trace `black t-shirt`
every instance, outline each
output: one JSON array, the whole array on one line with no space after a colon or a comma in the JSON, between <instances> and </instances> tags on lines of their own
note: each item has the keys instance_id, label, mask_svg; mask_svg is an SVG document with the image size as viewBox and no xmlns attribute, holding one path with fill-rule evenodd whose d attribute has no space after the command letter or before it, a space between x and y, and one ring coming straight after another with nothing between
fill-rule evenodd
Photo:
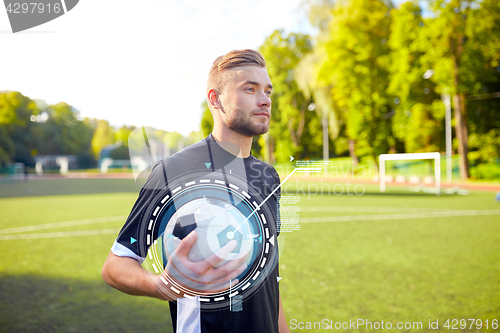
<instances>
[{"instance_id":1,"label":"black t-shirt","mask_svg":"<svg viewBox=\"0 0 500 333\"><path fill-rule=\"evenodd\" d=\"M262 230L263 237L268 239L275 246L273 260L268 260L265 276L260 276L261 283L255 286L255 290L242 300L237 309L225 307L221 309L206 310L202 307L198 314L199 325L194 325L195 331L208 332L278 332L279 302L277 247L277 230L278 206L280 191L279 186L280 182L278 174L272 166L257 159L251 155L246 158L238 158L224 149L209 134L207 138L155 164L135 203L129 216L118 237L112 251L118 255L145 258L153 239L159 235L158 227L151 228L150 217L160 214L155 202L159 202L164 192L172 193L173 187L189 181L192 174L202 178L218 173L220 177L219 183L238 188L231 179L238 179L246 191L239 190L252 200L256 214L267 208L266 220L270 235L267 228ZM170 309L174 330L187 326L177 320L187 318L180 313L176 302L170 302ZM149 235L147 231L148 227L154 231ZM125 251L117 250L118 246Z\"/></svg>"}]
</instances>

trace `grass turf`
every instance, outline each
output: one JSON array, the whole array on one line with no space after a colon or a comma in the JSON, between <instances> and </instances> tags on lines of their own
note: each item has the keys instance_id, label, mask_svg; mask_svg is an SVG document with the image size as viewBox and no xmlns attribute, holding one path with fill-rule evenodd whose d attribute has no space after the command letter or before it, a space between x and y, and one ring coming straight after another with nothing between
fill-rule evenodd
<instances>
[{"instance_id":1,"label":"grass turf","mask_svg":"<svg viewBox=\"0 0 500 333\"><path fill-rule=\"evenodd\" d=\"M281 235L285 239L281 261L281 293L288 322L320 322L324 319L343 322L360 318L375 322L423 322L423 329L410 329L401 331L428 331L428 320L439 320L440 331L448 331L443 326L447 319L489 319L490 329L481 328L480 332L491 331L491 320L500 318L500 215L422 218L412 218L327 222L303 222L299 230ZM168 304L156 300L125 295L106 286L100 276L100 269L117 234L34 239L0 240L0 332L171 332ZM129 192L130 180L115 180L111 183L101 180L90 180L92 184L79 184L57 179L56 192L50 189L50 182L31 186L45 196L8 198L8 192L22 193L24 189L0 186L0 229L114 216L127 216L137 196L137 192ZM468 196L446 195L439 197L433 195L392 193L381 195L369 189L362 195L304 195L291 187L292 195L300 194L301 217L304 221L316 217L383 215L444 210L500 210L493 193L473 192ZM28 231L34 233L108 229L119 229L124 220L110 222ZM362 327L343 331L376 331ZM84 194L54 195L63 192Z\"/></svg>"},{"instance_id":2,"label":"grass turf","mask_svg":"<svg viewBox=\"0 0 500 333\"><path fill-rule=\"evenodd\" d=\"M280 262L282 281L281 289L288 321L295 319L299 322L321 322L326 319L341 323L363 319L373 322L390 321L395 326L397 322L422 322L424 330L428 332L428 320L439 320L441 332L447 319L465 319L472 318L492 321L500 318L500 244L499 240L500 220L498 215L363 221L302 223L300 230L285 235L285 244ZM449 196L441 197L388 195L384 196L366 195L359 197L337 196L317 196L308 201L305 196L300 203L301 207L350 207L362 209L373 207L373 215L379 214L383 208L414 208L489 209L500 208L492 193L474 193L469 196ZM330 212L328 216L368 214L362 213ZM319 213L304 213L299 216L326 216ZM366 331L366 326L361 326L357 331ZM423 331L418 329L401 331Z\"/></svg>"}]
</instances>

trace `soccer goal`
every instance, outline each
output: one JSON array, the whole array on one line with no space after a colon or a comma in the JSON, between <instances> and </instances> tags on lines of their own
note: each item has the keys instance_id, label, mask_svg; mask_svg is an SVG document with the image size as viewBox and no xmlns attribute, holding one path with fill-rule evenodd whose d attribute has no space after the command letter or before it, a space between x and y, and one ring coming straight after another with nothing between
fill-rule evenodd
<instances>
[{"instance_id":1,"label":"soccer goal","mask_svg":"<svg viewBox=\"0 0 500 333\"><path fill-rule=\"evenodd\" d=\"M434 176L435 191L436 195L440 195L441 191L441 170L440 161L441 157L439 152L432 152L430 153L411 153L389 154L381 154L379 157L379 177L380 191L385 193L386 187L386 179L387 181L385 166L385 161L415 160L432 159L434 160L434 170L435 178Z\"/></svg>"}]
</instances>

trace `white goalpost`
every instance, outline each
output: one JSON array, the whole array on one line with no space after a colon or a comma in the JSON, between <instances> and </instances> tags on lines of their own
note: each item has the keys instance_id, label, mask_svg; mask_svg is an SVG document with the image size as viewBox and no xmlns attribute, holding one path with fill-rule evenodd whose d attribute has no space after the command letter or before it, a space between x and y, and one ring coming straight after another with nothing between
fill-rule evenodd
<instances>
[{"instance_id":1,"label":"white goalpost","mask_svg":"<svg viewBox=\"0 0 500 333\"><path fill-rule=\"evenodd\" d=\"M436 195L440 195L441 191L441 170L440 161L441 157L439 152L433 152L431 153L411 153L389 154L381 154L379 157L379 173L380 191L385 193L386 186L385 161L406 160L434 159L435 187L436 191Z\"/></svg>"}]
</instances>

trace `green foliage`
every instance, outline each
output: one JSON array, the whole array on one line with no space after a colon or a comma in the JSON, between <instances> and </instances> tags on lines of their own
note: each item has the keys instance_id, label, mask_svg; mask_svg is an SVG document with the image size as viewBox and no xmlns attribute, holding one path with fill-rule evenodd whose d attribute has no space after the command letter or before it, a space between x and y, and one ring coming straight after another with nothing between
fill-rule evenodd
<instances>
[{"instance_id":1,"label":"green foliage","mask_svg":"<svg viewBox=\"0 0 500 333\"><path fill-rule=\"evenodd\" d=\"M391 32L388 42L391 52L391 60L388 66L391 80L388 90L399 98L401 104L405 104L408 101L419 101L423 96L423 90L425 83L429 82L424 79L422 75L428 68L420 62L420 58L425 52L427 41L422 34L422 30L424 26L420 8L416 3L408 2L401 5L400 10L393 9L391 12L392 17Z\"/></svg>"},{"instance_id":2,"label":"green foliage","mask_svg":"<svg viewBox=\"0 0 500 333\"><path fill-rule=\"evenodd\" d=\"M114 134L113 129L106 120L100 120L97 122L97 126L91 141L91 146L95 157L98 158L102 149L103 148L108 145L114 143L114 138L115 138Z\"/></svg>"},{"instance_id":3,"label":"green foliage","mask_svg":"<svg viewBox=\"0 0 500 333\"><path fill-rule=\"evenodd\" d=\"M487 98L485 99L472 99L468 100L467 105L469 111L468 114L468 127L472 134L476 133L480 135L485 134L493 130L500 129L500 109L500 98ZM494 92L500 92L500 66L491 70L492 73L489 79L481 82L482 86L481 90L483 93ZM475 150L478 146L470 146L471 151ZM472 144L470 140L468 144Z\"/></svg>"},{"instance_id":4,"label":"green foliage","mask_svg":"<svg viewBox=\"0 0 500 333\"><path fill-rule=\"evenodd\" d=\"M123 125L122 127L115 132L115 140L116 142L120 141L124 146L128 147L128 141L130 133L137 127L133 126L129 126Z\"/></svg>"},{"instance_id":5,"label":"green foliage","mask_svg":"<svg viewBox=\"0 0 500 333\"><path fill-rule=\"evenodd\" d=\"M31 115L37 115L40 110L34 101L18 92L13 91L11 92L0 92L0 125L16 125L21 127L25 126L30 119Z\"/></svg>"},{"instance_id":6,"label":"green foliage","mask_svg":"<svg viewBox=\"0 0 500 333\"><path fill-rule=\"evenodd\" d=\"M327 30L330 21L332 17L331 9L336 1L334 0L310 0L303 2L307 7L308 12L309 16L309 20L312 25L319 28L321 32L322 31Z\"/></svg>"},{"instance_id":7,"label":"green foliage","mask_svg":"<svg viewBox=\"0 0 500 333\"><path fill-rule=\"evenodd\" d=\"M492 162L498 162L500 158L500 129L493 129L486 133L482 134L476 133L472 133L469 137L469 145L471 149L471 152L469 152L469 157L473 162L474 164Z\"/></svg>"},{"instance_id":8,"label":"green foliage","mask_svg":"<svg viewBox=\"0 0 500 333\"><path fill-rule=\"evenodd\" d=\"M109 157L115 160L128 160L130 159L129 150L128 146L122 145L111 151Z\"/></svg>"},{"instance_id":9,"label":"green foliage","mask_svg":"<svg viewBox=\"0 0 500 333\"><path fill-rule=\"evenodd\" d=\"M295 156L299 158L310 157L319 157L321 153L321 141L316 140L317 135L321 138L321 125L315 112L310 112L306 109L312 102L312 98L304 93L298 86L295 69L302 58L312 50L312 42L308 35L292 33L285 36L283 30L277 30L267 37L263 45L259 49L266 60L269 75L273 84L272 107L272 116L269 133L269 149L274 152L274 157L277 162L284 162L289 160L289 156ZM263 147L263 155L267 152L268 147Z\"/></svg>"},{"instance_id":10,"label":"green foliage","mask_svg":"<svg viewBox=\"0 0 500 333\"><path fill-rule=\"evenodd\" d=\"M119 140L123 145L109 154L115 159L129 159L128 139L135 126L123 126L116 131L106 120L99 120L86 118L81 120L78 110L64 102L48 105L42 101L34 101L18 92L0 92L0 169L11 162L21 162L34 168L34 155L76 155L78 163L80 168L92 168L96 166L96 160L99 156L102 148ZM177 149L181 146L186 146L202 139L204 135L200 132L192 132L186 138L176 132L167 132L162 130L152 129L154 137L163 142L169 143L170 148Z\"/></svg>"},{"instance_id":11,"label":"green foliage","mask_svg":"<svg viewBox=\"0 0 500 333\"><path fill-rule=\"evenodd\" d=\"M325 112L327 113L328 119L328 124L329 140L336 140L340 134L342 118L341 120L342 114L338 112L338 107L336 107L334 102L330 93L331 89L331 85L327 86L316 80L315 69L317 63L322 61L323 59L319 48L314 48L312 52L304 56L300 61L294 71L297 83L299 87L304 93L307 98L311 97L314 101L314 111L318 113L318 117L322 118ZM317 132L316 135L322 134L322 130L321 133ZM328 147L333 147L330 143Z\"/></svg>"},{"instance_id":12,"label":"green foliage","mask_svg":"<svg viewBox=\"0 0 500 333\"><path fill-rule=\"evenodd\" d=\"M430 0L426 6L426 15L422 14L423 3L415 1L400 4L396 10L390 1L368 0L336 1L328 0L308 0L303 3L312 25L320 30L314 43L307 35L287 34L279 30L268 36L260 49L267 61L269 73L274 85L271 126L268 136L258 138L261 156L267 157L271 151L270 161L286 162L291 154L297 158L319 158L322 150L322 135L321 114L328 112L330 146L336 155L366 158L376 162L379 154L391 152L424 152L445 150L444 105L442 99L443 94L451 94L455 111L454 148L459 153L461 170L467 167L463 157L468 155L474 164L496 160L498 155L497 132L500 127L500 99L487 97L488 93L500 91L500 2L493 0ZM208 133L211 118L206 105L201 127ZM315 104L315 112L306 112L304 107Z\"/></svg>"},{"instance_id":13,"label":"green foliage","mask_svg":"<svg viewBox=\"0 0 500 333\"><path fill-rule=\"evenodd\" d=\"M34 101L18 92L5 92L0 94L0 117L3 121L0 125L0 164L5 164L9 162L21 162L29 166L34 166L34 155L84 155L88 153L94 129L92 121L88 119L79 120L79 112L71 106L63 102L52 105L47 105L42 101Z\"/></svg>"},{"instance_id":14,"label":"green foliage","mask_svg":"<svg viewBox=\"0 0 500 333\"><path fill-rule=\"evenodd\" d=\"M435 91L435 83L424 78L423 74L430 69L427 64L421 61L428 47L429 41L425 33L425 26L420 7L415 3L408 2L403 4L400 9L391 11L392 19L391 32L388 43L391 50L391 61L388 67L390 75L389 93L396 97L393 105L395 114L392 120L392 129L396 138L403 141L405 145L405 152L411 153L415 152L438 151L444 149L444 134L443 130L444 106Z\"/></svg>"},{"instance_id":15,"label":"green foliage","mask_svg":"<svg viewBox=\"0 0 500 333\"><path fill-rule=\"evenodd\" d=\"M186 146L189 145L196 143L205 138L204 133L200 130L198 131L193 131L189 133L185 139L186 141Z\"/></svg>"},{"instance_id":16,"label":"green foliage","mask_svg":"<svg viewBox=\"0 0 500 333\"><path fill-rule=\"evenodd\" d=\"M405 152L409 153L420 152L432 152L444 150L444 128L442 119L444 115L444 104L439 100L435 100L432 104L420 103L415 103L408 109L398 108L392 120L392 125L393 131L396 137L404 141L405 145Z\"/></svg>"},{"instance_id":17,"label":"green foliage","mask_svg":"<svg viewBox=\"0 0 500 333\"><path fill-rule=\"evenodd\" d=\"M97 167L97 162L94 156L89 152L83 152L77 155L77 160L79 168L84 169L98 168Z\"/></svg>"},{"instance_id":18,"label":"green foliage","mask_svg":"<svg viewBox=\"0 0 500 333\"><path fill-rule=\"evenodd\" d=\"M458 152L462 158L460 165L462 177L468 177L468 153L467 105L464 95L478 93L483 88L485 81L490 81L495 73L492 69L499 65L500 55L500 6L497 0L453 0L449 1L435 0L429 3L434 16L425 20L425 31L429 39L428 47L422 59L434 69L435 73L431 78L437 85L437 91L453 95L453 106L455 110L455 127L458 144Z\"/></svg>"},{"instance_id":19,"label":"green foliage","mask_svg":"<svg viewBox=\"0 0 500 333\"><path fill-rule=\"evenodd\" d=\"M180 133L173 131L175 132L165 132L161 131L164 132L160 134L159 137L162 137L164 142L168 143L169 147L174 149L178 149L179 143L183 143L184 142L184 138Z\"/></svg>"},{"instance_id":20,"label":"green foliage","mask_svg":"<svg viewBox=\"0 0 500 333\"><path fill-rule=\"evenodd\" d=\"M480 92L481 82L491 77L492 73L489 69L499 66L500 57L500 4L495 0L454 0L450 1L434 0L430 2L434 16L429 18L424 21L426 27L425 32L428 36L429 40L423 61L429 64L435 72L431 79L438 84L438 92L445 91L452 95L463 92L468 93L475 93ZM457 69L457 79L454 83L454 74ZM454 67L456 61L458 68Z\"/></svg>"},{"instance_id":21,"label":"green foliage","mask_svg":"<svg viewBox=\"0 0 500 333\"><path fill-rule=\"evenodd\" d=\"M349 151L348 142L349 140L344 136L343 136L337 139L334 144L335 154L338 156L344 156Z\"/></svg>"},{"instance_id":22,"label":"green foliage","mask_svg":"<svg viewBox=\"0 0 500 333\"><path fill-rule=\"evenodd\" d=\"M14 153L15 149L14 147L14 143L3 126L0 126L0 167L7 164L10 160L10 158Z\"/></svg>"},{"instance_id":23,"label":"green foliage","mask_svg":"<svg viewBox=\"0 0 500 333\"><path fill-rule=\"evenodd\" d=\"M454 148L462 158L468 156L476 170L475 175L487 175L475 167L482 163L499 163L500 100L490 93L500 92L500 2L496 0L431 0L426 3L426 15L422 14L422 2L414 1L403 3L395 10L389 0L305 0L304 4L312 24L320 31L314 40L308 35L277 30L268 36L260 49L268 64L268 71L274 86L271 126L268 135L253 139L252 153L271 162L287 162L291 154L298 159L320 158L322 154L322 114L328 114L330 151L342 156L353 155L376 161L379 153L441 151L445 150L443 94L451 94L454 108ZM33 164L33 154L75 154L90 164L89 150L96 156L102 147L119 140L128 145L127 137L134 128L125 126L115 131L106 121L80 120L76 109L65 103L50 105L32 100L18 92L0 92L0 166L16 161ZM175 150L198 140L213 131L213 120L207 104L202 104L201 131L190 133L186 138L176 132L155 131L155 136ZM467 167L466 160L460 160L461 168Z\"/></svg>"},{"instance_id":24,"label":"green foliage","mask_svg":"<svg viewBox=\"0 0 500 333\"><path fill-rule=\"evenodd\" d=\"M209 135L213 130L214 124L213 117L211 112L206 101L205 100L202 104L202 115L201 124L200 124L202 132L205 137Z\"/></svg>"},{"instance_id":25,"label":"green foliage","mask_svg":"<svg viewBox=\"0 0 500 333\"><path fill-rule=\"evenodd\" d=\"M33 123L30 118L38 114L41 110L34 101L18 92L1 92L0 97L0 166L12 162L21 162L31 166L35 165L32 157L32 153L40 143L39 136L33 134L37 133L37 124Z\"/></svg>"},{"instance_id":26,"label":"green foliage","mask_svg":"<svg viewBox=\"0 0 500 333\"><path fill-rule=\"evenodd\" d=\"M392 136L390 122L385 115L389 113L391 96L387 93L388 81L387 65L389 50L387 43L391 18L389 14L389 7L380 1L370 0L357 0L348 2L337 2L333 9L333 18L329 25L328 32L323 39L319 41L318 47L322 49L324 59L317 68L317 79L326 86L332 86L331 92L334 102L342 113L346 124L346 134L348 138L356 141L356 154L361 155L368 154L375 156L388 150L391 144L390 140Z\"/></svg>"},{"instance_id":27,"label":"green foliage","mask_svg":"<svg viewBox=\"0 0 500 333\"><path fill-rule=\"evenodd\" d=\"M500 178L500 164L498 163L487 163L483 164L480 164L471 168L471 177L475 179L488 180L499 180Z\"/></svg>"},{"instance_id":28,"label":"green foliage","mask_svg":"<svg viewBox=\"0 0 500 333\"><path fill-rule=\"evenodd\" d=\"M91 126L89 120L83 121L78 119L79 112L71 106L63 102L49 106L44 110L48 115L48 119L40 127L41 142L38 150L38 154L49 154L76 155L88 152L90 148L90 143L94 130Z\"/></svg>"}]
</instances>

